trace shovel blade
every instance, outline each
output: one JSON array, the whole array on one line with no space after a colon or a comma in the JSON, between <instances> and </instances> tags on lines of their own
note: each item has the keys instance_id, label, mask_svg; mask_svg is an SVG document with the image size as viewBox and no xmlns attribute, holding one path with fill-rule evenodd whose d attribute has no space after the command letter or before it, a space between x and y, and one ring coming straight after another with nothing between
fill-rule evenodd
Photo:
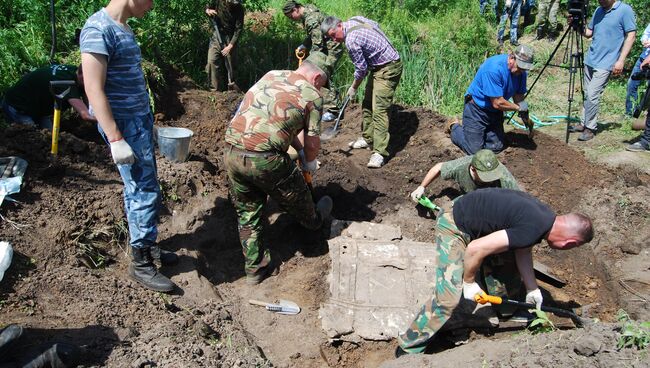
<instances>
[{"instance_id":1,"label":"shovel blade","mask_svg":"<svg viewBox=\"0 0 650 368\"><path fill-rule=\"evenodd\" d=\"M331 139L335 137L337 135L338 131L338 130L333 127L331 127L326 129L321 133L320 138L322 141L326 141Z\"/></svg>"},{"instance_id":2,"label":"shovel blade","mask_svg":"<svg viewBox=\"0 0 650 368\"><path fill-rule=\"evenodd\" d=\"M279 305L280 305L282 309L276 313L282 314L293 315L300 313L301 310L299 306L295 303L291 301L285 300L279 300Z\"/></svg>"}]
</instances>

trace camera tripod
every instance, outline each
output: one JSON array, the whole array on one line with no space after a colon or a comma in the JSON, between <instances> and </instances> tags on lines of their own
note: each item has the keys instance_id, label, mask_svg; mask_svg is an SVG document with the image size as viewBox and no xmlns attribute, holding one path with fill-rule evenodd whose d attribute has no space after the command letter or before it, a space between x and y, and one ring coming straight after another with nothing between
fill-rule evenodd
<instances>
[{"instance_id":1,"label":"camera tripod","mask_svg":"<svg viewBox=\"0 0 650 368\"><path fill-rule=\"evenodd\" d=\"M548 66L558 67L568 69L569 73L569 87L567 95L568 107L568 111L566 117L566 126L565 143L568 143L570 130L572 107L574 99L576 79L579 75L580 81L580 93L584 102L584 95L583 85L584 75L584 46L582 36L580 30L582 27L571 25L567 29L562 36L549 57L544 66L535 79L526 93L526 97L530 94L535 85ZM558 65L551 63L561 46L566 44L562 60L562 64Z\"/></svg>"}]
</instances>

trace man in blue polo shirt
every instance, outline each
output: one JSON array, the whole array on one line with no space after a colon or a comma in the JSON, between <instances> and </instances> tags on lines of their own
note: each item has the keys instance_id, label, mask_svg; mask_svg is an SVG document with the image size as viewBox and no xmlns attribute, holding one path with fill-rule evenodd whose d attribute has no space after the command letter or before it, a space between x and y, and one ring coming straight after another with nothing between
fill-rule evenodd
<instances>
[{"instance_id":1,"label":"man in blue polo shirt","mask_svg":"<svg viewBox=\"0 0 650 368\"><path fill-rule=\"evenodd\" d=\"M611 0L599 0L600 5L596 10L584 33L585 37L593 39L584 62L584 103L583 122L571 128L572 132L583 132L577 140L586 141L593 139L597 129L597 119L600 98L608 81L610 75L619 75L623 70L625 60L634 42L636 35L636 25L634 12L630 6L619 1Z\"/></svg>"},{"instance_id":2,"label":"man in blue polo shirt","mask_svg":"<svg viewBox=\"0 0 650 368\"><path fill-rule=\"evenodd\" d=\"M505 111L518 111L523 120L528 123L528 104L524 99L526 91L527 71L533 67L533 49L526 45L519 45L513 53L493 56L487 59L480 67L473 81L466 92L462 126L454 121L447 128L453 142L467 154L471 155L482 149L488 149L497 153L505 148L505 135L503 125L503 116ZM514 102L508 102L511 97Z\"/></svg>"}]
</instances>

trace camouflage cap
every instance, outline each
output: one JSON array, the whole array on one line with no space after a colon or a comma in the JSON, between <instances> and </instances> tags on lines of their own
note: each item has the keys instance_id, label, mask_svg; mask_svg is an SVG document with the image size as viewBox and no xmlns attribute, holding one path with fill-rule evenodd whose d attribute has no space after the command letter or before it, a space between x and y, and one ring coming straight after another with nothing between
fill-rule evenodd
<instances>
[{"instance_id":1,"label":"camouflage cap","mask_svg":"<svg viewBox=\"0 0 650 368\"><path fill-rule=\"evenodd\" d=\"M295 8L301 6L301 4L293 0L288 0L290 1L286 1L282 8L284 14L287 15L291 13Z\"/></svg>"},{"instance_id":2,"label":"camouflage cap","mask_svg":"<svg viewBox=\"0 0 650 368\"><path fill-rule=\"evenodd\" d=\"M312 51L309 55L303 62L308 62L316 66L323 71L326 75L329 80L329 75L326 61L327 57L323 52L317 51Z\"/></svg>"},{"instance_id":3,"label":"camouflage cap","mask_svg":"<svg viewBox=\"0 0 650 368\"><path fill-rule=\"evenodd\" d=\"M483 149L475 153L471 161L471 166L475 169L479 179L483 182L487 183L499 180L503 177L505 172L504 167L499 161L496 156L491 150Z\"/></svg>"},{"instance_id":4,"label":"camouflage cap","mask_svg":"<svg viewBox=\"0 0 650 368\"><path fill-rule=\"evenodd\" d=\"M514 53L516 61L518 67L525 70L529 70L533 68L534 56L534 50L530 47L521 43L515 50Z\"/></svg>"}]
</instances>

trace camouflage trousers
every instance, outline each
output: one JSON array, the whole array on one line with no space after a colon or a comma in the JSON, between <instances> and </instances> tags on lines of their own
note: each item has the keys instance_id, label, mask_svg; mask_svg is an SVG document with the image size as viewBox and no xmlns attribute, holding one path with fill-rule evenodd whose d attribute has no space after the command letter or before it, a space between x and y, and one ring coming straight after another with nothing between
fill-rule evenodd
<instances>
[{"instance_id":1,"label":"camouflage trousers","mask_svg":"<svg viewBox=\"0 0 650 368\"><path fill-rule=\"evenodd\" d=\"M471 240L469 235L457 228L451 211L447 211L437 218L435 244L438 256L435 272L435 282L432 292L431 300L424 304L406 331L398 337L398 341L403 350L410 353L420 353L425 349L429 341L439 331L452 316L462 297L462 287L464 268L464 254L467 246ZM506 256L500 255L492 256L485 260L481 272L487 285L487 292L494 295L509 295L511 288L518 292L517 285L521 286L521 280L517 271L513 252L507 252ZM511 267L497 268L498 265L514 265L515 271Z\"/></svg>"},{"instance_id":2,"label":"camouflage trousers","mask_svg":"<svg viewBox=\"0 0 650 368\"><path fill-rule=\"evenodd\" d=\"M535 22L537 27L545 27L548 20L549 31L555 32L557 27L557 14L560 4L560 0L539 0L537 17Z\"/></svg>"},{"instance_id":3,"label":"camouflage trousers","mask_svg":"<svg viewBox=\"0 0 650 368\"><path fill-rule=\"evenodd\" d=\"M362 104L363 114L363 137L373 150L385 157L389 155L387 150L390 136L389 129L388 109L392 103L395 92L401 78L402 70L402 61L392 62L376 70L371 71L369 75Z\"/></svg>"},{"instance_id":4,"label":"camouflage trousers","mask_svg":"<svg viewBox=\"0 0 650 368\"><path fill-rule=\"evenodd\" d=\"M277 202L282 210L294 216L301 225L309 229L318 229L323 221L317 212L310 192L299 169L286 153L257 153L242 151L228 146L225 150L224 161L228 178L230 196L237 214L239 235L245 260L245 274L252 276L263 271L266 266L271 262L270 254L262 239L262 228L264 209L268 195Z\"/></svg>"}]
</instances>

